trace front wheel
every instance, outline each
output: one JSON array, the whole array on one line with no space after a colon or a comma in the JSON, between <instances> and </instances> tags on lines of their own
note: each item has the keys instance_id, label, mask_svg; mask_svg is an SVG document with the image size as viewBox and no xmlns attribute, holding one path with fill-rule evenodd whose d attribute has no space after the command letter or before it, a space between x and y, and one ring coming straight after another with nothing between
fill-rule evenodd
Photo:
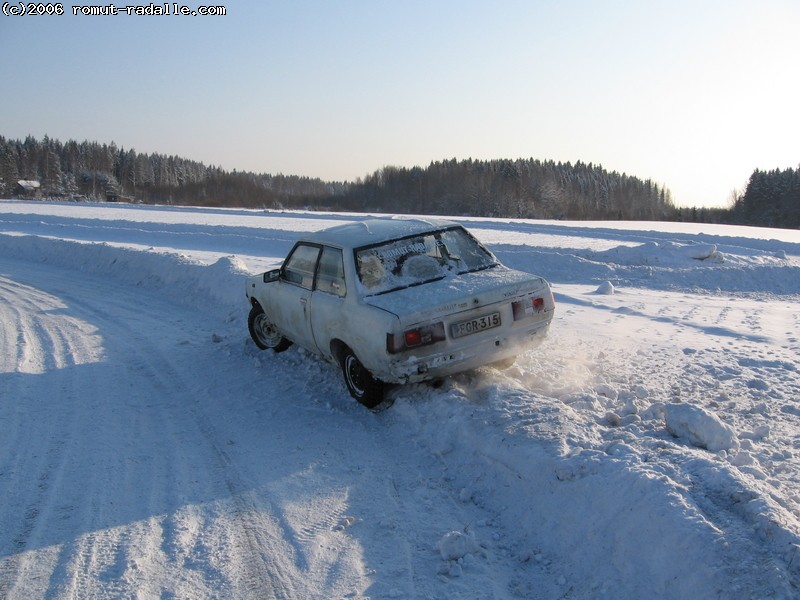
<instances>
[{"instance_id":1,"label":"front wheel","mask_svg":"<svg viewBox=\"0 0 800 600\"><path fill-rule=\"evenodd\" d=\"M345 382L349 392L358 402L371 409L376 407L384 400L384 383L373 376L362 364L352 351L347 347L342 354L341 363Z\"/></svg>"},{"instance_id":2,"label":"front wheel","mask_svg":"<svg viewBox=\"0 0 800 600\"><path fill-rule=\"evenodd\" d=\"M248 316L248 329L252 339L260 349L271 349L276 352L281 352L287 349L291 346L291 342L282 336L260 305L254 304Z\"/></svg>"}]
</instances>

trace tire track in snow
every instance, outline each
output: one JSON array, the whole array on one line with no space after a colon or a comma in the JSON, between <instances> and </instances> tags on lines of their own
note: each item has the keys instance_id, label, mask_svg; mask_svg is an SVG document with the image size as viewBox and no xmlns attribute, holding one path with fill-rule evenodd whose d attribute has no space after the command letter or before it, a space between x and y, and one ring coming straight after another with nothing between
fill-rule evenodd
<instances>
[{"instance_id":1,"label":"tire track in snow","mask_svg":"<svg viewBox=\"0 0 800 600\"><path fill-rule=\"evenodd\" d=\"M6 277L0 290L5 313L12 313L14 326L5 326L4 333L18 329L27 343L11 364L4 363L3 379L15 378L10 396L19 402L28 390L39 404L9 415L8 402L1 416L12 424L0 467L2 487L21 486L2 514L5 531L15 531L0 557L0 595L14 597L52 593L67 596L126 595L181 589L189 596L215 595L212 590L227 589L239 597L297 597L290 574L293 564L280 560L281 528L266 517L216 438L212 426L194 406L193 391L182 376L179 356L191 353L191 346L175 353L175 339L186 336L179 321L183 314L160 307L151 317L140 311L144 300L117 293L90 279L79 281L78 292L53 296L26 285L12 285ZM109 360L93 365L102 353L94 345L101 339L88 331L98 328ZM53 288L52 273L33 270L32 279L45 280ZM192 513L197 502L182 499L189 489L199 502L200 518ZM30 361L47 358L41 369L29 369ZM22 513L22 524L5 527ZM31 422L45 414L46 422ZM34 448L41 441L51 446ZM25 434L36 442L24 442ZM190 561L197 569L185 569Z\"/></svg>"},{"instance_id":2,"label":"tire track in snow","mask_svg":"<svg viewBox=\"0 0 800 600\"><path fill-rule=\"evenodd\" d=\"M224 503L232 518L229 531L226 535L230 537L238 572L231 578L236 594L245 597L278 597L290 599L296 597L291 584L291 578L284 576L281 571L289 566L274 561L269 553L263 553L263 548L274 548L274 542L266 544L261 533L265 528L264 520L257 518L259 511L249 497L246 484L242 481L233 464L218 442L210 422L196 409L192 391L180 369L173 366L173 359L147 337L138 335L131 326L118 319L104 307L90 307L92 311L100 321L108 324L103 330L113 330L113 324L117 324L122 334L114 337L132 341L126 341L126 349L132 365L147 379L158 394L169 397L183 409L188 412L212 453L210 459L214 481L212 483L229 496ZM168 541L161 527L155 534L163 538L169 555L175 553ZM173 481L169 474L156 480ZM214 569L221 573L225 565L215 565ZM181 485L172 483L173 492L177 492ZM172 524L173 518L169 517L164 520ZM119 311L126 307L111 306Z\"/></svg>"},{"instance_id":3,"label":"tire track in snow","mask_svg":"<svg viewBox=\"0 0 800 600\"><path fill-rule=\"evenodd\" d=\"M292 562L281 558L286 555L284 528L280 523L280 519L265 518L264 500L257 501L221 443L220 438L209 419L198 408L193 396L201 390L193 390L181 371L174 367L169 357L159 348L145 339L139 341L132 350L139 366L152 379L154 387L164 394L177 397L202 435L212 453L213 470L228 491L233 530L230 534L236 554L240 561L240 572L236 577L241 593L254 597L277 597L290 599L299 597L289 573L294 571ZM268 507L267 514L278 514L274 507Z\"/></svg>"},{"instance_id":4,"label":"tire track in snow","mask_svg":"<svg viewBox=\"0 0 800 600\"><path fill-rule=\"evenodd\" d=\"M42 580L39 566L25 550L29 541L42 535L44 522L53 515L63 517L71 512L71 507L52 491L63 484L69 456L64 450L74 444L75 413L68 398L60 394L64 387L70 388L74 382L70 372L57 370L75 357L90 356L94 339L73 336L76 321L53 317L63 306L57 298L28 286L17 284L4 277L0 281L6 343L14 338L16 347L6 346L0 376L3 380L3 418L12 424L5 426L0 456L5 457L0 482L13 481L4 497L6 509L3 519L3 530L9 532L0 563L0 593L5 593L14 586L17 579ZM58 385L50 394L41 394L39 388L27 384L31 377L35 379L48 370L56 370ZM45 437L32 445L30 435L40 425L41 420L48 426L55 422L59 423L61 435ZM58 395L59 402L48 404L48 396Z\"/></svg>"}]
</instances>

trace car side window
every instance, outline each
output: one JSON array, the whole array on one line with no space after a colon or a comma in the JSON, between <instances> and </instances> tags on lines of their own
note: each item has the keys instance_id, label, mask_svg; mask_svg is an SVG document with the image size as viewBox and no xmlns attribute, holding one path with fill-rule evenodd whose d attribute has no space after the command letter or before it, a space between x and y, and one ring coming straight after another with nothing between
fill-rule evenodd
<instances>
[{"instance_id":1,"label":"car side window","mask_svg":"<svg viewBox=\"0 0 800 600\"><path fill-rule=\"evenodd\" d=\"M283 268L283 277L285 280L298 285L309 290L313 288L314 273L320 250L319 246L314 246L303 244L299 244L294 250L288 258Z\"/></svg>"},{"instance_id":2,"label":"car side window","mask_svg":"<svg viewBox=\"0 0 800 600\"><path fill-rule=\"evenodd\" d=\"M316 290L332 294L342 297L346 295L346 291L342 252L341 250L329 247L323 247L322 254L319 263L317 277Z\"/></svg>"}]
</instances>

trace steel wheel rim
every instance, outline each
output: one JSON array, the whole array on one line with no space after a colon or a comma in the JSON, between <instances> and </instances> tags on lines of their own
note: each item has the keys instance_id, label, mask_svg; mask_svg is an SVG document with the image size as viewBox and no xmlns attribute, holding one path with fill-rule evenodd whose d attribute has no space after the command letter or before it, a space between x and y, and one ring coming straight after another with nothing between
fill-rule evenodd
<instances>
[{"instance_id":1,"label":"steel wheel rim","mask_svg":"<svg viewBox=\"0 0 800 600\"><path fill-rule=\"evenodd\" d=\"M348 355L345 360L345 371L349 384L358 396L363 396L365 392L362 380L363 376L362 368L356 357L352 355Z\"/></svg>"},{"instance_id":2,"label":"steel wheel rim","mask_svg":"<svg viewBox=\"0 0 800 600\"><path fill-rule=\"evenodd\" d=\"M266 315L262 313L255 318L255 329L259 338L265 346L274 347L280 341L280 335Z\"/></svg>"}]
</instances>

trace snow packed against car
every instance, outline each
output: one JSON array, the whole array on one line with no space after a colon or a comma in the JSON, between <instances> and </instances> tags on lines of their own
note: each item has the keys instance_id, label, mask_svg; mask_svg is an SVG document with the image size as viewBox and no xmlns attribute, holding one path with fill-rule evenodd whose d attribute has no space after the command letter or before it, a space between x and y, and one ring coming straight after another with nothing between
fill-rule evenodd
<instances>
[{"instance_id":1,"label":"snow packed against car","mask_svg":"<svg viewBox=\"0 0 800 600\"><path fill-rule=\"evenodd\" d=\"M251 308L248 320L249 333L258 347L280 352L295 343L341 366L347 388L355 399L372 409L383 401L386 385L430 380L486 365L509 366L520 353L541 342L554 316L554 301L550 285L543 278L506 267L466 229L455 222L429 219L387 218L353 222L309 234L297 241L280 268L247 279L246 292Z\"/></svg>"}]
</instances>

